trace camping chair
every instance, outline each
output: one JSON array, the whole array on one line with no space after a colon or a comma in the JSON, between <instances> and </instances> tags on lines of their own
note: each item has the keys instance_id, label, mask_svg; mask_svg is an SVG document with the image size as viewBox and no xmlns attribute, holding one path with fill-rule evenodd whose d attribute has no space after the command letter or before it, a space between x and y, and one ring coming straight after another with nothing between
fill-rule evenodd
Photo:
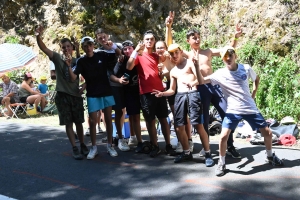
<instances>
[{"instance_id":1,"label":"camping chair","mask_svg":"<svg viewBox=\"0 0 300 200\"><path fill-rule=\"evenodd\" d=\"M24 113L31 118L29 114L27 112L27 103L13 103L15 104L10 104L9 107L11 109L12 113L13 113L12 118L15 117L19 119L18 115L24 114Z\"/></svg>"}]
</instances>

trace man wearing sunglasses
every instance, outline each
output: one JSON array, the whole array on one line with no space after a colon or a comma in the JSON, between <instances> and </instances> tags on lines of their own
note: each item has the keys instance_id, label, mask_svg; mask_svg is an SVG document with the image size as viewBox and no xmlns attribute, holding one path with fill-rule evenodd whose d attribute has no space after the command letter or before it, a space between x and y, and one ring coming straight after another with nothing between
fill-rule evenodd
<instances>
[{"instance_id":1,"label":"man wearing sunglasses","mask_svg":"<svg viewBox=\"0 0 300 200\"><path fill-rule=\"evenodd\" d=\"M213 85L220 85L227 103L226 111L222 126L221 138L219 144L220 157L216 171L216 176L221 176L225 174L226 167L225 166L225 157L227 146L227 141L231 131L236 128L240 120L244 119L250 124L252 128L258 128L263 136L266 148L266 155L267 153L266 161L274 166L282 166L283 164L282 160L277 157L272 151L272 131L269 129L265 120L256 106L255 102L250 92L248 80L250 77L254 82L257 78L256 74L250 66L242 64L236 63L237 56L234 48L230 46L225 46L220 53L225 66L225 67L206 77L199 76L203 78L205 83L210 83Z\"/></svg>"}]
</instances>

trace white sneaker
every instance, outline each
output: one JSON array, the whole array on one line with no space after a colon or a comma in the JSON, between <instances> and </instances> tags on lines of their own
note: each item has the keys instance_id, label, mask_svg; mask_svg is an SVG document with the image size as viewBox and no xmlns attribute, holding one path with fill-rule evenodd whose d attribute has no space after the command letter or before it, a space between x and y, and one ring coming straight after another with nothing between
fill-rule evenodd
<instances>
[{"instance_id":1,"label":"white sneaker","mask_svg":"<svg viewBox=\"0 0 300 200\"><path fill-rule=\"evenodd\" d=\"M124 139L119 139L118 142L118 148L122 151L129 151L130 149L130 148Z\"/></svg>"},{"instance_id":2,"label":"white sneaker","mask_svg":"<svg viewBox=\"0 0 300 200\"><path fill-rule=\"evenodd\" d=\"M189 140L189 146L190 152L193 152L194 145L192 140Z\"/></svg>"},{"instance_id":3,"label":"white sneaker","mask_svg":"<svg viewBox=\"0 0 300 200\"><path fill-rule=\"evenodd\" d=\"M90 136L90 128L87 128L84 134L84 135L89 136Z\"/></svg>"},{"instance_id":4,"label":"white sneaker","mask_svg":"<svg viewBox=\"0 0 300 200\"><path fill-rule=\"evenodd\" d=\"M97 147L93 148L95 147L91 147L89 153L87 157L87 159L94 159L95 156L98 155Z\"/></svg>"},{"instance_id":5,"label":"white sneaker","mask_svg":"<svg viewBox=\"0 0 300 200\"><path fill-rule=\"evenodd\" d=\"M200 158L201 157L205 157L205 150L203 148L199 153Z\"/></svg>"},{"instance_id":6,"label":"white sneaker","mask_svg":"<svg viewBox=\"0 0 300 200\"><path fill-rule=\"evenodd\" d=\"M180 142L178 142L176 147L176 151L175 149L176 153L182 153L183 151L183 150L182 146Z\"/></svg>"},{"instance_id":7,"label":"white sneaker","mask_svg":"<svg viewBox=\"0 0 300 200\"><path fill-rule=\"evenodd\" d=\"M128 146L137 146L138 142L136 137L130 137L128 142Z\"/></svg>"},{"instance_id":8,"label":"white sneaker","mask_svg":"<svg viewBox=\"0 0 300 200\"><path fill-rule=\"evenodd\" d=\"M115 147L109 146L107 146L107 151L110 155L110 156L114 157L118 156L118 154L114 148Z\"/></svg>"}]
</instances>

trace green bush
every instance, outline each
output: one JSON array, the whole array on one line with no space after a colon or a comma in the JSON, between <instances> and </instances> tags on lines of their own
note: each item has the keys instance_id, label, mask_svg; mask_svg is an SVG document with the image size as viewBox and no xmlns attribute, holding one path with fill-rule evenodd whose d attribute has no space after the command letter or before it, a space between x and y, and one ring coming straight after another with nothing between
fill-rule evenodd
<instances>
[{"instance_id":1,"label":"green bush","mask_svg":"<svg viewBox=\"0 0 300 200\"><path fill-rule=\"evenodd\" d=\"M18 37L14 36L9 36L5 38L5 43L11 43L16 44L20 43L20 39Z\"/></svg>"}]
</instances>

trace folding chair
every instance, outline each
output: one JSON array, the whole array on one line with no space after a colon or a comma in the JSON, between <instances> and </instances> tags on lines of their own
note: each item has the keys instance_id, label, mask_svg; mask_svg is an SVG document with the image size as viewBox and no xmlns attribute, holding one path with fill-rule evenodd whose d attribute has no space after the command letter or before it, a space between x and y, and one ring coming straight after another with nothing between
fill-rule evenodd
<instances>
[{"instance_id":1,"label":"folding chair","mask_svg":"<svg viewBox=\"0 0 300 200\"><path fill-rule=\"evenodd\" d=\"M28 117L29 115L29 118L31 118L30 116L27 112L27 103L13 103L15 104L10 104L9 107L11 109L12 113L13 113L12 118L15 117L19 119L18 116L18 115L23 114L25 113Z\"/></svg>"}]
</instances>

